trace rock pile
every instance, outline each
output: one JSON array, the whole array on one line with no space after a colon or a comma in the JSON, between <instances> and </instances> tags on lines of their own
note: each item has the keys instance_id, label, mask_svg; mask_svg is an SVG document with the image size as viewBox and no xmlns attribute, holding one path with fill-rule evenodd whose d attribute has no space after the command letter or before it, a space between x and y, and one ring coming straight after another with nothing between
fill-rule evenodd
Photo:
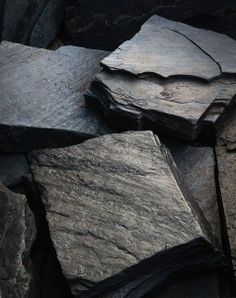
<instances>
[{"instance_id":1,"label":"rock pile","mask_svg":"<svg viewBox=\"0 0 236 298\"><path fill-rule=\"evenodd\" d=\"M192 27L153 15L132 39L124 43L111 54L105 51L64 45L55 51L40 49L9 42L2 42L0 46L0 88L1 92L0 125L0 183L4 185L0 187L0 297L61 298L77 297L126 298L152 297L157 298L183 297L200 298L228 298L235 295L236 249L235 233L236 229L235 185L236 167L236 112L234 99L236 92L236 41L225 35Z\"/></svg>"}]
</instances>

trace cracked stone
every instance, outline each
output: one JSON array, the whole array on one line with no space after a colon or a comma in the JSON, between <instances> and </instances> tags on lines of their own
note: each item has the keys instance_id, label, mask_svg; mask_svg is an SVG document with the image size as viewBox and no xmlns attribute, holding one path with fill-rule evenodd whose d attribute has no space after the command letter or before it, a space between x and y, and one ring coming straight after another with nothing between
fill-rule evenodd
<instances>
[{"instance_id":1,"label":"cracked stone","mask_svg":"<svg viewBox=\"0 0 236 298\"><path fill-rule=\"evenodd\" d=\"M217 136L217 143L216 150L218 166L219 176L219 181L222 199L224 210L228 236L230 246L235 278L236 278L236 240L235 236L236 232L236 202L235 204L236 191L236 133L235 129L236 125L236 109L234 108L227 116L220 129Z\"/></svg>"},{"instance_id":2,"label":"cracked stone","mask_svg":"<svg viewBox=\"0 0 236 298\"><path fill-rule=\"evenodd\" d=\"M115 297L140 297L157 289L173 275L198 270L202 271L212 269L222 265L222 260L218 251L215 247L212 235L198 209L187 193L175 166L168 152L152 132L146 131L106 135L86 141L80 145L59 149L50 149L35 151L28 155L35 180L46 208L50 234L63 272L71 286L74 294L84 294L86 298L106 293L114 292Z\"/></svg>"},{"instance_id":3,"label":"cracked stone","mask_svg":"<svg viewBox=\"0 0 236 298\"><path fill-rule=\"evenodd\" d=\"M31 276L30 272L31 268L31 263L29 253L35 237L35 228L33 216L27 204L26 198L22 195L13 193L3 186L0 186L0 265L0 291L1 297L10 297L12 298L27 297L29 290Z\"/></svg>"},{"instance_id":4,"label":"cracked stone","mask_svg":"<svg viewBox=\"0 0 236 298\"><path fill-rule=\"evenodd\" d=\"M218 122L220 118L227 108L231 104L236 93L236 75L228 75L236 72L236 60L234 64L236 49L236 41L222 34L195 28L179 23L173 22L157 16L153 16L143 26L140 32L132 39L124 43L115 51L103 60L104 71L93 80L90 90L86 93L87 103L91 102L103 110L112 125L122 129L152 129L153 131L192 140L197 138L198 134L209 132L213 135ZM211 45L210 41L221 44L221 51L215 50ZM226 74L222 77L222 70ZM210 80L209 83L203 80ZM222 49L225 44L226 48Z\"/></svg>"},{"instance_id":5,"label":"cracked stone","mask_svg":"<svg viewBox=\"0 0 236 298\"><path fill-rule=\"evenodd\" d=\"M91 137L112 131L107 126L104 120L97 112L86 107L83 95L92 78L100 69L99 64L100 60L106 56L108 52L81 48L71 46L65 47L55 52L47 50L33 48L18 44L3 42L0 47L1 60L0 61L0 82L1 96L0 127L0 150L17 151L27 151L31 149L64 146L74 144Z\"/></svg>"}]
</instances>

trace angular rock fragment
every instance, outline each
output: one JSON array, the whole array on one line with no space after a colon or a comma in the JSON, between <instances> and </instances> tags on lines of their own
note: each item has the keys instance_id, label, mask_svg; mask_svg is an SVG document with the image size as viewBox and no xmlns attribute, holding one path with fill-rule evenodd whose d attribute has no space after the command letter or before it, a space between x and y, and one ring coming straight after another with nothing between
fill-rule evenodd
<instances>
[{"instance_id":1,"label":"angular rock fragment","mask_svg":"<svg viewBox=\"0 0 236 298\"><path fill-rule=\"evenodd\" d=\"M209 147L194 147L177 143L170 142L167 146L170 150L178 168L180 171L192 196L196 201L204 214L205 217L209 223L214 234L220 244L221 240L221 234L220 217L218 207L217 192L216 188L215 173L215 161L214 152L213 148Z\"/></svg>"},{"instance_id":2,"label":"angular rock fragment","mask_svg":"<svg viewBox=\"0 0 236 298\"><path fill-rule=\"evenodd\" d=\"M80 293L87 289L84 297L92 297L97 294L112 293L112 297L140 297L157 289L173 276L199 270L210 270L222 265L222 259L212 243L212 238L204 220L182 186L178 177L177 171L167 151L151 131L116 134L112 134L89 140L79 145L67 148L36 151L30 154L31 169L46 207L50 233L64 274L68 280L74 293Z\"/></svg>"},{"instance_id":3,"label":"angular rock fragment","mask_svg":"<svg viewBox=\"0 0 236 298\"><path fill-rule=\"evenodd\" d=\"M11 192L3 186L0 186L0 289L1 297L13 297L11 298L27 297L30 283L30 276L28 270L30 266L29 252L31 248L34 239L35 229L33 216L27 204L25 197L22 195Z\"/></svg>"},{"instance_id":4,"label":"angular rock fragment","mask_svg":"<svg viewBox=\"0 0 236 298\"><path fill-rule=\"evenodd\" d=\"M228 118L226 119L218 133L216 151L217 160L218 164L219 180L220 187L222 200L224 211L228 237L230 246L233 265L235 276L236 278L236 237L235 239L236 231L236 200L235 202L236 194L236 130L236 109L233 109Z\"/></svg>"},{"instance_id":5,"label":"angular rock fragment","mask_svg":"<svg viewBox=\"0 0 236 298\"><path fill-rule=\"evenodd\" d=\"M102 61L105 70L96 77L87 96L87 101L93 101L101 106L109 117L117 120L110 123L120 128L128 127L138 129L149 129L187 139L195 139L202 130L214 129L216 123L226 107L230 104L236 93L236 41L222 34L195 28L179 23L173 22L157 16L153 16L143 26L140 32L130 40L124 43L116 50ZM216 46L218 42L221 45L219 51Z\"/></svg>"},{"instance_id":6,"label":"angular rock fragment","mask_svg":"<svg viewBox=\"0 0 236 298\"><path fill-rule=\"evenodd\" d=\"M110 131L100 116L96 112L89 109L85 106L83 94L95 73L99 71L99 61L108 54L104 51L67 47L57 52L29 47L18 44L3 42L0 47L0 80L1 98L0 121L0 150L8 150L23 151L35 148L39 148L63 146L77 143L82 140ZM73 48L73 56L71 53Z\"/></svg>"}]
</instances>

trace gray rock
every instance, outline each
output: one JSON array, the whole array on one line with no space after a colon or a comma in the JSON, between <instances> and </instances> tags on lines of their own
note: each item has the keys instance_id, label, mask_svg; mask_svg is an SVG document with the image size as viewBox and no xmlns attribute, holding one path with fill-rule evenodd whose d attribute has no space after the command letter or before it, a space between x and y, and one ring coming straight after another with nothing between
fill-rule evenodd
<instances>
[{"instance_id":1,"label":"gray rock","mask_svg":"<svg viewBox=\"0 0 236 298\"><path fill-rule=\"evenodd\" d=\"M0 47L0 83L1 95L0 126L0 150L7 150L24 151L37 148L54 147L69 145L77 143L85 139L111 131L97 112L86 108L83 95L92 78L100 69L99 64L100 60L106 56L107 52L103 51L79 48L75 47L66 47L58 52L33 48L17 44L7 42L3 42Z\"/></svg>"},{"instance_id":2,"label":"gray rock","mask_svg":"<svg viewBox=\"0 0 236 298\"><path fill-rule=\"evenodd\" d=\"M223 205L224 209L227 230L231 252L235 276L236 278L236 241L235 237L236 231L236 206L235 202L236 190L236 155L235 151L236 147L236 133L235 129L236 125L236 110L234 109L222 126L218 133L216 150L217 156L219 176L219 180Z\"/></svg>"},{"instance_id":3,"label":"gray rock","mask_svg":"<svg viewBox=\"0 0 236 298\"><path fill-rule=\"evenodd\" d=\"M22 182L22 177L27 175L29 172L29 168L28 163L24 155L22 154L4 154L0 155L0 183L7 187L10 187L15 186Z\"/></svg>"},{"instance_id":4,"label":"gray rock","mask_svg":"<svg viewBox=\"0 0 236 298\"><path fill-rule=\"evenodd\" d=\"M34 0L30 1L26 0L4 0L3 11L3 20L1 36L3 40L18 42L38 47L47 47L50 43L56 36L60 26L63 20L64 8L64 0Z\"/></svg>"},{"instance_id":5,"label":"gray rock","mask_svg":"<svg viewBox=\"0 0 236 298\"><path fill-rule=\"evenodd\" d=\"M0 292L3 298L7 297L12 298L26 297L29 290L30 278L30 272L27 272L30 260L29 257L29 253L34 239L35 229L33 216L27 204L26 199L23 195L13 193L4 187L0 186L0 263Z\"/></svg>"},{"instance_id":6,"label":"gray rock","mask_svg":"<svg viewBox=\"0 0 236 298\"><path fill-rule=\"evenodd\" d=\"M201 81L188 78L172 78L167 80L155 77L136 78L127 74L115 72L111 73L105 70L94 79L91 86L90 91L86 93L87 102L93 102L102 108L105 114L110 120L111 125L124 129L130 128L135 129L148 129L186 139L195 139L201 131L207 131L215 127L219 119L226 109L230 104L236 93L236 77L224 77L213 81L207 84ZM170 48L172 55L175 56L174 48ZM139 58L145 63L145 59ZM139 62L135 65L139 66ZM176 64L177 69L179 64Z\"/></svg>"},{"instance_id":7,"label":"gray rock","mask_svg":"<svg viewBox=\"0 0 236 298\"><path fill-rule=\"evenodd\" d=\"M116 50L102 61L102 64L112 70L123 70L139 76L147 74L155 74L163 77L167 77L180 75L201 78L207 80L211 80L218 77L223 73L236 74L236 41L225 35L214 32L196 28L180 23L167 20L158 16L153 16L143 25L140 31L130 40L125 42Z\"/></svg>"},{"instance_id":8,"label":"gray rock","mask_svg":"<svg viewBox=\"0 0 236 298\"><path fill-rule=\"evenodd\" d=\"M204 270L216 267L221 264L221 259L211 242L213 238L198 210L186 192L178 177L177 170L167 151L152 132L148 131L107 135L87 141L79 145L68 148L36 151L30 154L31 169L46 207L50 233L59 260L64 274L70 283L75 294L97 283L84 297L92 297L102 292L115 291L113 297L142 297L165 282L171 275L196 270Z\"/></svg>"},{"instance_id":9,"label":"gray rock","mask_svg":"<svg viewBox=\"0 0 236 298\"><path fill-rule=\"evenodd\" d=\"M217 196L215 176L215 161L214 152L213 148L209 147L194 147L177 143L173 143L173 141L167 145L170 150L178 168L183 176L189 190L192 196L196 201L204 214L205 217L209 223L214 234L217 239L221 244L221 231L220 218L219 214Z\"/></svg>"}]
</instances>

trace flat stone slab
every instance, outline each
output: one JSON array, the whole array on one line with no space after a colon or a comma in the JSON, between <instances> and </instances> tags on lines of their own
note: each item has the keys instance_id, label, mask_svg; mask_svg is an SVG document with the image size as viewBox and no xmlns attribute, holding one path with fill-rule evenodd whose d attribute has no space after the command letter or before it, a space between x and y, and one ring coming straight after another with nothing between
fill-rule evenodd
<instances>
[{"instance_id":1,"label":"flat stone slab","mask_svg":"<svg viewBox=\"0 0 236 298\"><path fill-rule=\"evenodd\" d=\"M210 225L213 232L219 243L221 243L221 229L219 212L218 205L216 186L215 175L216 168L215 161L214 152L213 148L209 147L195 147L170 141L168 144L166 144L172 154L174 160L185 181L189 191L203 212L205 217Z\"/></svg>"},{"instance_id":2,"label":"flat stone slab","mask_svg":"<svg viewBox=\"0 0 236 298\"><path fill-rule=\"evenodd\" d=\"M211 243L212 237L210 230L206 227L206 222L181 185L176 168L168 152L151 131L116 134L112 134L89 140L79 145L66 148L36 151L29 154L31 169L46 207L50 233L63 272L70 283L75 294L90 287L90 291L85 293L85 297L91 297L103 292L114 291L120 297L140 297L163 284L170 275L193 268L203 270L216 267L221 263L219 255Z\"/></svg>"},{"instance_id":3,"label":"flat stone slab","mask_svg":"<svg viewBox=\"0 0 236 298\"><path fill-rule=\"evenodd\" d=\"M140 31L130 40L125 42L116 50L102 61L103 65L111 70L127 71L136 75L155 74L167 78L173 76L188 76L211 80L220 76L224 73L236 74L236 41L225 35L211 31L196 28L177 22L170 21L155 15L150 18L142 27Z\"/></svg>"},{"instance_id":4,"label":"flat stone slab","mask_svg":"<svg viewBox=\"0 0 236 298\"><path fill-rule=\"evenodd\" d=\"M236 125L236 110L233 108L231 115L230 113L218 133L217 144L216 149L218 166L220 187L226 222L227 230L231 252L234 271L236 279L236 237L235 239L236 231L236 201L235 203L236 192L236 133L235 129Z\"/></svg>"},{"instance_id":5,"label":"flat stone slab","mask_svg":"<svg viewBox=\"0 0 236 298\"><path fill-rule=\"evenodd\" d=\"M86 93L87 102L93 102L101 108L110 121L111 125L124 129L148 129L186 139L195 139L201 131L211 129L215 126L221 115L229 105L236 93L236 76L220 78L208 83L188 78L172 78L167 80L155 77L137 78L128 74L118 72L111 73L104 70L101 74L97 75L93 81L89 92Z\"/></svg>"},{"instance_id":6,"label":"flat stone slab","mask_svg":"<svg viewBox=\"0 0 236 298\"><path fill-rule=\"evenodd\" d=\"M96 112L89 109L85 106L84 97L83 95L93 76L100 70L99 63L108 53L104 51L78 48L69 46L57 52L41 49L37 49L18 44L3 42L0 47L0 82L1 96L0 127L0 150L8 150L23 151L38 148L55 147L69 145L77 143L85 139L110 131L101 117Z\"/></svg>"},{"instance_id":7,"label":"flat stone slab","mask_svg":"<svg viewBox=\"0 0 236 298\"><path fill-rule=\"evenodd\" d=\"M29 253L34 240L35 232L35 225L33 216L27 204L25 196L11 192L0 184L0 296L3 297L13 297L12 298L27 297L29 292L30 278L29 272L27 272L27 264L29 261Z\"/></svg>"}]
</instances>

